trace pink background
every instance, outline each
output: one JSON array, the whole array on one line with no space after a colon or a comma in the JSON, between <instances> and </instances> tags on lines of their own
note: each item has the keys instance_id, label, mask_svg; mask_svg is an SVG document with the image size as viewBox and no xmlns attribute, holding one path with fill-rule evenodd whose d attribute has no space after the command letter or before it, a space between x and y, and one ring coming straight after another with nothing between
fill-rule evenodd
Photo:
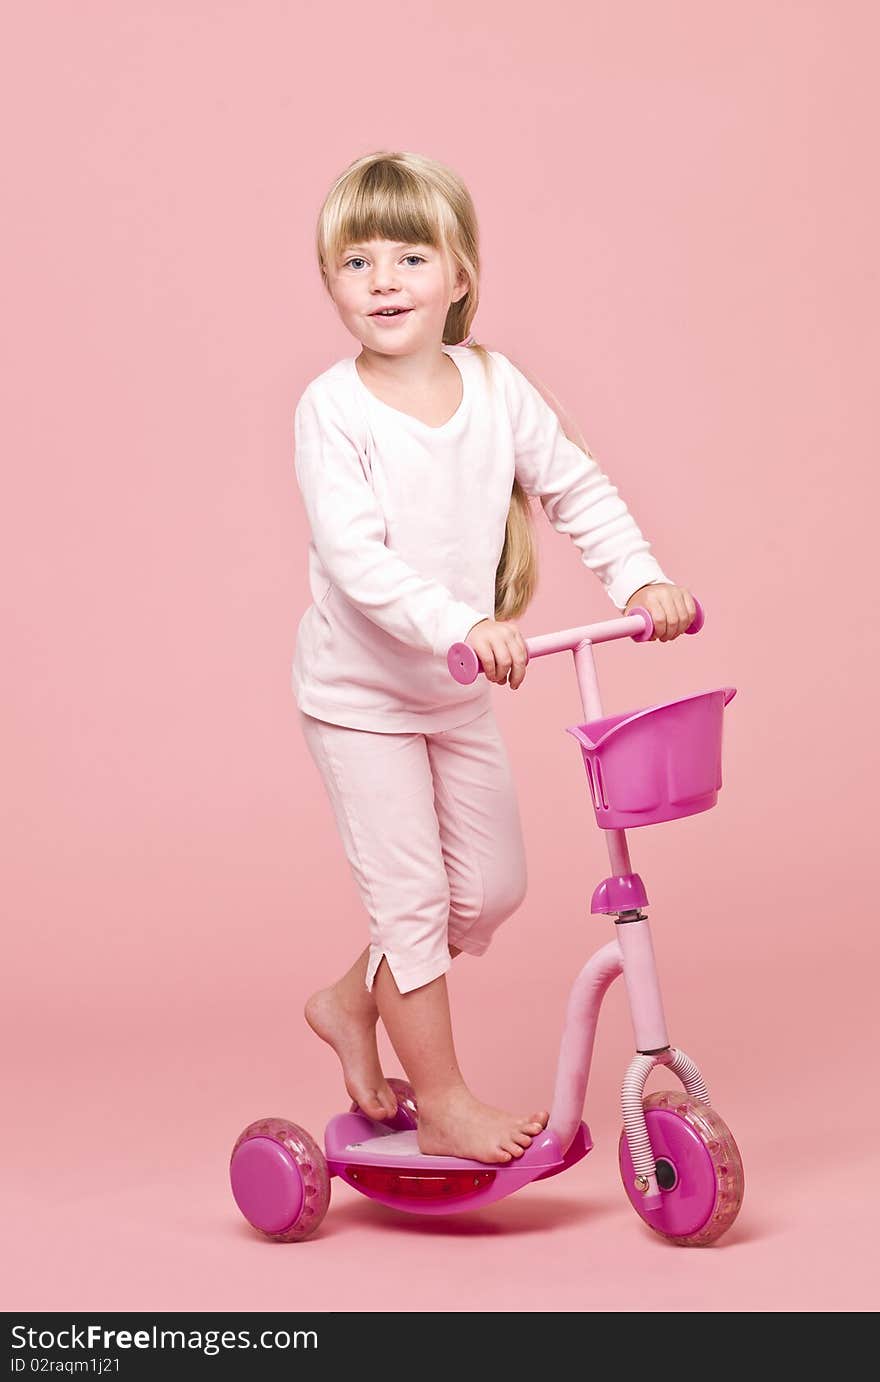
<instances>
[{"instance_id":1,"label":"pink background","mask_svg":"<svg viewBox=\"0 0 880 1382\"><path fill-rule=\"evenodd\" d=\"M878 353L875 7L855 3L541 5L448 3L393 20L353 4L90 3L19 6L0 92L7 153L5 420L3 770L5 1170L6 1309L843 1310L875 1307L868 1257L876 1225L876 1097L864 1088L876 1039L876 699L876 373ZM348 1106L334 1060L300 1016L305 996L341 973L364 943L367 927L320 782L300 737L288 680L297 623L308 602L305 521L292 466L292 408L309 378L357 348L324 297L313 260L314 217L332 178L355 156L381 148L421 150L454 166L470 185L480 216L485 267L476 336L534 370L572 411L671 575L701 598L708 616L700 637L598 649L607 712L729 683L740 689L725 715L724 786L715 812L629 834L634 867L644 876L672 1037L698 1059L747 1164L747 1200L735 1228L711 1253L673 1251L640 1225L617 1180L618 1084L633 1046L622 986L609 994L585 1110L598 1146L576 1169L483 1212L441 1221L395 1216L338 1186L319 1236L281 1251L249 1231L230 1198L226 1161L241 1126L268 1113L290 1117L320 1136L328 1116ZM458 960L450 983L462 1066L481 1097L523 1110L549 1098L567 990L588 953L613 932L586 904L608 866L576 744L563 730L580 712L569 660L535 662L518 697L498 689L495 704L515 768L529 853L530 894L484 961ZM541 519L542 589L520 625L527 636L613 614L573 547Z\"/></svg>"}]
</instances>

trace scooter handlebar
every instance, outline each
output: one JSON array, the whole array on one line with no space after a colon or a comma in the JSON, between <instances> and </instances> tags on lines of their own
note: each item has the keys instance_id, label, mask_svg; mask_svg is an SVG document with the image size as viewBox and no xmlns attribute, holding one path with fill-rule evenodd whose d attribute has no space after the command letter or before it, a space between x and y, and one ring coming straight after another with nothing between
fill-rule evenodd
<instances>
[{"instance_id":1,"label":"scooter handlebar","mask_svg":"<svg viewBox=\"0 0 880 1382\"><path fill-rule=\"evenodd\" d=\"M629 636L636 642L650 641L655 627L650 613L642 607L634 607L627 616L531 638L525 640L528 659L556 652L574 649L584 642L598 643ZM483 670L475 650L467 642L457 642L450 647L447 656L447 663L451 676L462 685L471 684ZM705 621L705 612L695 596L696 615L685 633L694 635L701 630Z\"/></svg>"}]
</instances>

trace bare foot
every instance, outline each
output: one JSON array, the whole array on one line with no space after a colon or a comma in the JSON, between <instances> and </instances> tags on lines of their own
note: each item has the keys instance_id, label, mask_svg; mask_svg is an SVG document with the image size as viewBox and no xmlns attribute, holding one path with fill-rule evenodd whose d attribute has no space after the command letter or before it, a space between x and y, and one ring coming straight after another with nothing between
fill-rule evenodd
<instances>
[{"instance_id":1,"label":"bare foot","mask_svg":"<svg viewBox=\"0 0 880 1382\"><path fill-rule=\"evenodd\" d=\"M516 1116L487 1105L476 1099L463 1084L436 1101L427 1103L422 1098L418 1098L418 1143L420 1151L426 1155L450 1155L488 1162L506 1162L521 1156L536 1135L547 1125L549 1113L544 1110L528 1118Z\"/></svg>"},{"instance_id":2,"label":"bare foot","mask_svg":"<svg viewBox=\"0 0 880 1382\"><path fill-rule=\"evenodd\" d=\"M379 1059L376 1037L377 1008L371 996L364 988L363 999L353 999L340 991L336 985L312 994L305 1005L304 1014L311 1028L336 1051L342 1065L345 1086L351 1097L368 1116L375 1119L385 1119L393 1116L397 1108L396 1096L383 1076Z\"/></svg>"}]
</instances>

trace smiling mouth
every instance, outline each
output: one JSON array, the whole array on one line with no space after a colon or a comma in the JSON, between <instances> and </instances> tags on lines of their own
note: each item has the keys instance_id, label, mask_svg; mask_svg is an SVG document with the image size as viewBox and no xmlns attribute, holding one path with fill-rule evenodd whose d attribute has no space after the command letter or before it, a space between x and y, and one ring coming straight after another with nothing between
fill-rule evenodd
<instances>
[{"instance_id":1,"label":"smiling mouth","mask_svg":"<svg viewBox=\"0 0 880 1382\"><path fill-rule=\"evenodd\" d=\"M369 314L371 316L380 316L385 317L403 315L407 313L413 309L383 309Z\"/></svg>"}]
</instances>

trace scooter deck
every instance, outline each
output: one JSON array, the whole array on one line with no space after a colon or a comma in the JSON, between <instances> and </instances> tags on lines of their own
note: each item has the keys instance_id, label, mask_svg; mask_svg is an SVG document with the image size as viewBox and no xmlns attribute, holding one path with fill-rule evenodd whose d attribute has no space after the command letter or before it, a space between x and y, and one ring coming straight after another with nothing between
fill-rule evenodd
<instances>
[{"instance_id":1,"label":"scooter deck","mask_svg":"<svg viewBox=\"0 0 880 1382\"><path fill-rule=\"evenodd\" d=\"M325 1153L331 1173L342 1174L346 1168L361 1165L402 1169L409 1175L430 1171L442 1172L463 1171L529 1174L524 1179L532 1180L566 1168L591 1150L592 1142L587 1124L581 1123L569 1149L564 1156L557 1135L549 1128L534 1138L522 1156L505 1163L489 1163L473 1159L441 1155L427 1155L419 1152L416 1130L394 1132L360 1112L336 1115L328 1124L325 1133Z\"/></svg>"}]
</instances>

